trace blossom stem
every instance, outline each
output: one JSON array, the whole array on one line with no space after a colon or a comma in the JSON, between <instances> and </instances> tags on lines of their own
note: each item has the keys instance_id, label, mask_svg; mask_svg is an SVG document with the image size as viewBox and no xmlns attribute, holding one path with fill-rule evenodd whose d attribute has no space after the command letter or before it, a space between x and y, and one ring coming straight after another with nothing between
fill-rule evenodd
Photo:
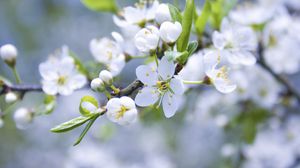
<instances>
[{"instance_id":1,"label":"blossom stem","mask_svg":"<svg viewBox=\"0 0 300 168\"><path fill-rule=\"evenodd\" d=\"M203 84L204 84L204 81L185 81L184 79L183 83L186 84L200 84L198 85Z\"/></svg>"},{"instance_id":2,"label":"blossom stem","mask_svg":"<svg viewBox=\"0 0 300 168\"><path fill-rule=\"evenodd\" d=\"M119 94L120 93L120 89L115 87L116 86L112 85L110 87L114 92L115 94Z\"/></svg>"},{"instance_id":3,"label":"blossom stem","mask_svg":"<svg viewBox=\"0 0 300 168\"><path fill-rule=\"evenodd\" d=\"M111 94L106 90L105 89L104 93L108 99L111 99Z\"/></svg>"},{"instance_id":4,"label":"blossom stem","mask_svg":"<svg viewBox=\"0 0 300 168\"><path fill-rule=\"evenodd\" d=\"M155 52L154 56L157 67L158 65L158 58L156 53Z\"/></svg>"},{"instance_id":5,"label":"blossom stem","mask_svg":"<svg viewBox=\"0 0 300 168\"><path fill-rule=\"evenodd\" d=\"M17 71L16 67L15 65L12 69L14 76L16 80L16 83L19 84L21 83L21 80L18 72Z\"/></svg>"}]
</instances>

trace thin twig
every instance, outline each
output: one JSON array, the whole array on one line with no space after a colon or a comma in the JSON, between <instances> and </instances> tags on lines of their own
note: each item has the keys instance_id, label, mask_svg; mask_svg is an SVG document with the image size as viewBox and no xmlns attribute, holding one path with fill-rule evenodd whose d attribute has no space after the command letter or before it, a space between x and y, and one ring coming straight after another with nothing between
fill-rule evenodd
<instances>
[{"instance_id":1,"label":"thin twig","mask_svg":"<svg viewBox=\"0 0 300 168\"><path fill-rule=\"evenodd\" d=\"M258 50L258 61L257 63L268 72L280 83L286 88L287 94L292 95L297 99L298 103L300 103L300 94L294 86L283 76L274 72L266 63L263 55L264 51L262 43L259 43Z\"/></svg>"}]
</instances>

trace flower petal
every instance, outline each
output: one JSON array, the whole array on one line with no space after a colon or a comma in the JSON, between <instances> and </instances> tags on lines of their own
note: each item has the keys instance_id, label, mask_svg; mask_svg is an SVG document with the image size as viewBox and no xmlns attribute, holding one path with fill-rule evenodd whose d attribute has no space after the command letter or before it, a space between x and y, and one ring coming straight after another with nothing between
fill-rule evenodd
<instances>
[{"instance_id":1,"label":"flower petal","mask_svg":"<svg viewBox=\"0 0 300 168\"><path fill-rule=\"evenodd\" d=\"M225 94L233 92L236 88L237 86L234 84L229 83L229 82L224 80L220 78L219 78L215 80L214 79L214 84L217 90L220 91L220 92Z\"/></svg>"},{"instance_id":2,"label":"flower petal","mask_svg":"<svg viewBox=\"0 0 300 168\"><path fill-rule=\"evenodd\" d=\"M163 80L167 80L171 78L174 75L175 71L175 64L171 61L168 60L167 57L164 56L161 60L158 66L158 73Z\"/></svg>"},{"instance_id":3,"label":"flower petal","mask_svg":"<svg viewBox=\"0 0 300 168\"><path fill-rule=\"evenodd\" d=\"M182 80L174 78L170 81L170 86L173 92L177 95L182 95L184 92L184 86Z\"/></svg>"},{"instance_id":4,"label":"flower petal","mask_svg":"<svg viewBox=\"0 0 300 168\"><path fill-rule=\"evenodd\" d=\"M58 87L56 82L52 81L42 81L42 85L43 85L42 87L44 92L50 95L56 95L58 91Z\"/></svg>"},{"instance_id":5,"label":"flower petal","mask_svg":"<svg viewBox=\"0 0 300 168\"><path fill-rule=\"evenodd\" d=\"M180 96L172 94L171 92L167 92L164 96L162 101L163 109L164 113L167 118L169 118L173 116L174 116L174 115L178 109L180 102Z\"/></svg>"},{"instance_id":6,"label":"flower petal","mask_svg":"<svg viewBox=\"0 0 300 168\"><path fill-rule=\"evenodd\" d=\"M152 105L158 101L160 95L158 91L157 92L156 88L150 87L144 87L143 89L139 91L135 98L135 102L138 106L145 107L151 105Z\"/></svg>"},{"instance_id":7,"label":"flower petal","mask_svg":"<svg viewBox=\"0 0 300 168\"><path fill-rule=\"evenodd\" d=\"M137 67L136 71L136 75L139 80L146 85L151 86L156 85L157 80L158 82L158 77L157 73L155 69L147 65L139 65L141 66Z\"/></svg>"},{"instance_id":8,"label":"flower petal","mask_svg":"<svg viewBox=\"0 0 300 168\"><path fill-rule=\"evenodd\" d=\"M127 108L131 109L135 109L136 108L135 103L130 97L124 96L120 98L120 100L121 104L125 106Z\"/></svg>"},{"instance_id":9,"label":"flower petal","mask_svg":"<svg viewBox=\"0 0 300 168\"><path fill-rule=\"evenodd\" d=\"M216 31L213 33L213 43L215 48L216 46L216 48L221 50L225 47L226 43L224 36L220 33Z\"/></svg>"}]
</instances>

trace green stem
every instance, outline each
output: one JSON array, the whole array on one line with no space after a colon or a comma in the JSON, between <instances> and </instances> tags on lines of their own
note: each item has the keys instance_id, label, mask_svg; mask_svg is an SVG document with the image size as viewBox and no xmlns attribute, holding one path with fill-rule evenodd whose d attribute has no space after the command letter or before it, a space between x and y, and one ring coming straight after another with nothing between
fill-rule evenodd
<instances>
[{"instance_id":1,"label":"green stem","mask_svg":"<svg viewBox=\"0 0 300 168\"><path fill-rule=\"evenodd\" d=\"M86 126L83 131L80 135L78 139L76 141L73 146L75 146L79 144L82 140L88 131L91 127L95 121L100 115L100 112L99 114L92 118Z\"/></svg>"},{"instance_id":2,"label":"green stem","mask_svg":"<svg viewBox=\"0 0 300 168\"><path fill-rule=\"evenodd\" d=\"M105 89L104 93L108 99L111 99L111 94L106 90Z\"/></svg>"},{"instance_id":3,"label":"green stem","mask_svg":"<svg viewBox=\"0 0 300 168\"><path fill-rule=\"evenodd\" d=\"M158 58L156 53L155 52L154 56L157 67L158 65Z\"/></svg>"},{"instance_id":4,"label":"green stem","mask_svg":"<svg viewBox=\"0 0 300 168\"><path fill-rule=\"evenodd\" d=\"M115 94L119 94L120 93L120 89L115 87L116 86L112 85L110 86L112 90L113 90Z\"/></svg>"},{"instance_id":5,"label":"green stem","mask_svg":"<svg viewBox=\"0 0 300 168\"><path fill-rule=\"evenodd\" d=\"M16 67L15 66L12 68L14 76L16 80L16 83L19 84L21 83L21 80L18 72L17 71Z\"/></svg>"},{"instance_id":6,"label":"green stem","mask_svg":"<svg viewBox=\"0 0 300 168\"><path fill-rule=\"evenodd\" d=\"M204 81L183 81L184 84L204 84Z\"/></svg>"}]
</instances>

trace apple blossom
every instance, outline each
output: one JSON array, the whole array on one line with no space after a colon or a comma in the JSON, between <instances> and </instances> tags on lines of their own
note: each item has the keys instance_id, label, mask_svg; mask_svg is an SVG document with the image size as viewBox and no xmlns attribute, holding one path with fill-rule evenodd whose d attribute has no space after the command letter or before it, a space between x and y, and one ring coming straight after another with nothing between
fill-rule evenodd
<instances>
[{"instance_id":1,"label":"apple blossom","mask_svg":"<svg viewBox=\"0 0 300 168\"><path fill-rule=\"evenodd\" d=\"M54 95L59 94L64 95L68 95L72 94L74 90L82 88L85 84L86 84L87 80L85 76L79 73L75 66L73 58L70 57L68 48L64 47L63 49L55 54L50 56L50 57L47 61L40 64L39 66L39 70L42 77L43 78L42 83L42 87L44 92L50 95Z\"/></svg>"},{"instance_id":2,"label":"apple blossom","mask_svg":"<svg viewBox=\"0 0 300 168\"><path fill-rule=\"evenodd\" d=\"M147 53L156 49L159 43L159 30L154 26L147 26L147 27L140 30L135 36L135 44L139 51L146 53Z\"/></svg>"},{"instance_id":3,"label":"apple blossom","mask_svg":"<svg viewBox=\"0 0 300 168\"><path fill-rule=\"evenodd\" d=\"M137 119L137 115L138 113L136 108L135 103L130 97L124 96L120 98L113 98L109 100L106 106L107 110L107 115L108 119L121 125L127 125L132 123Z\"/></svg>"},{"instance_id":4,"label":"apple blossom","mask_svg":"<svg viewBox=\"0 0 300 168\"><path fill-rule=\"evenodd\" d=\"M167 4L162 3L162 4L159 5L155 13L155 18L156 22L160 24L166 21L170 21L172 20L169 8Z\"/></svg>"},{"instance_id":5,"label":"apple blossom","mask_svg":"<svg viewBox=\"0 0 300 168\"><path fill-rule=\"evenodd\" d=\"M111 73L112 72L110 72L106 70L102 70L99 74L99 77L105 84L110 85L111 85L113 81L113 77Z\"/></svg>"},{"instance_id":6,"label":"apple blossom","mask_svg":"<svg viewBox=\"0 0 300 168\"><path fill-rule=\"evenodd\" d=\"M154 19L155 17L155 12L159 5L159 2L156 0L149 6L145 3L141 3L136 5L136 7L130 7L132 6L126 7L124 9L124 17L125 21L131 24L135 24L142 25L146 22Z\"/></svg>"},{"instance_id":7,"label":"apple blossom","mask_svg":"<svg viewBox=\"0 0 300 168\"><path fill-rule=\"evenodd\" d=\"M257 42L256 37L254 32L251 28L237 25L231 22L226 18L224 19L223 19L220 32L216 31L213 34L213 41L214 47L221 51L221 55L222 55L227 58L230 63L234 64L251 65L255 64L256 60L256 57L250 52L255 51L257 44Z\"/></svg>"},{"instance_id":8,"label":"apple blossom","mask_svg":"<svg viewBox=\"0 0 300 168\"><path fill-rule=\"evenodd\" d=\"M167 21L162 23L159 30L160 36L163 41L167 43L172 43L176 42L176 41L179 37L182 31L182 27L180 23L178 22L173 23L169 21Z\"/></svg>"},{"instance_id":9,"label":"apple blossom","mask_svg":"<svg viewBox=\"0 0 300 168\"><path fill-rule=\"evenodd\" d=\"M105 64L114 76L119 74L125 65L125 56L121 48L118 44L118 43L110 39L106 38L101 38L103 39L95 39L91 40L90 45L90 50L95 59L99 62Z\"/></svg>"},{"instance_id":10,"label":"apple blossom","mask_svg":"<svg viewBox=\"0 0 300 168\"><path fill-rule=\"evenodd\" d=\"M18 52L15 46L11 44L7 44L2 46L1 45L0 51L0 55L3 60L10 66L14 66L16 61L16 58L18 54Z\"/></svg>"},{"instance_id":11,"label":"apple blossom","mask_svg":"<svg viewBox=\"0 0 300 168\"><path fill-rule=\"evenodd\" d=\"M105 90L105 86L103 81L99 78L96 78L92 80L90 85L92 90L94 91L101 92Z\"/></svg>"},{"instance_id":12,"label":"apple blossom","mask_svg":"<svg viewBox=\"0 0 300 168\"><path fill-rule=\"evenodd\" d=\"M10 92L6 94L5 97L5 102L8 103L13 103L17 101L18 97L15 93L11 92Z\"/></svg>"},{"instance_id":13,"label":"apple blossom","mask_svg":"<svg viewBox=\"0 0 300 168\"><path fill-rule=\"evenodd\" d=\"M16 122L16 124L17 128L21 129L25 129L28 125L29 124L33 121L33 116L34 118L33 112L26 108L20 108L16 110L13 117L15 122Z\"/></svg>"},{"instance_id":14,"label":"apple blossom","mask_svg":"<svg viewBox=\"0 0 300 168\"><path fill-rule=\"evenodd\" d=\"M135 99L136 104L139 106L145 107L153 104L159 101L159 105L162 103L163 110L166 117L169 118L175 114L179 107L180 100L180 96L183 94L184 90L183 84L181 80L173 77L175 72L175 65L172 61L168 61L167 57L163 57L160 62L156 69L148 65L141 65L136 69L136 73L137 77L144 85L143 89L138 92Z\"/></svg>"},{"instance_id":15,"label":"apple blossom","mask_svg":"<svg viewBox=\"0 0 300 168\"><path fill-rule=\"evenodd\" d=\"M204 60L205 72L207 76L208 76L210 81L216 88L216 89L222 93L229 93L235 90L236 89L236 85L231 82L229 78L228 73L229 67L225 64L220 67L221 59L222 59L219 51L211 51L204 55Z\"/></svg>"}]
</instances>

